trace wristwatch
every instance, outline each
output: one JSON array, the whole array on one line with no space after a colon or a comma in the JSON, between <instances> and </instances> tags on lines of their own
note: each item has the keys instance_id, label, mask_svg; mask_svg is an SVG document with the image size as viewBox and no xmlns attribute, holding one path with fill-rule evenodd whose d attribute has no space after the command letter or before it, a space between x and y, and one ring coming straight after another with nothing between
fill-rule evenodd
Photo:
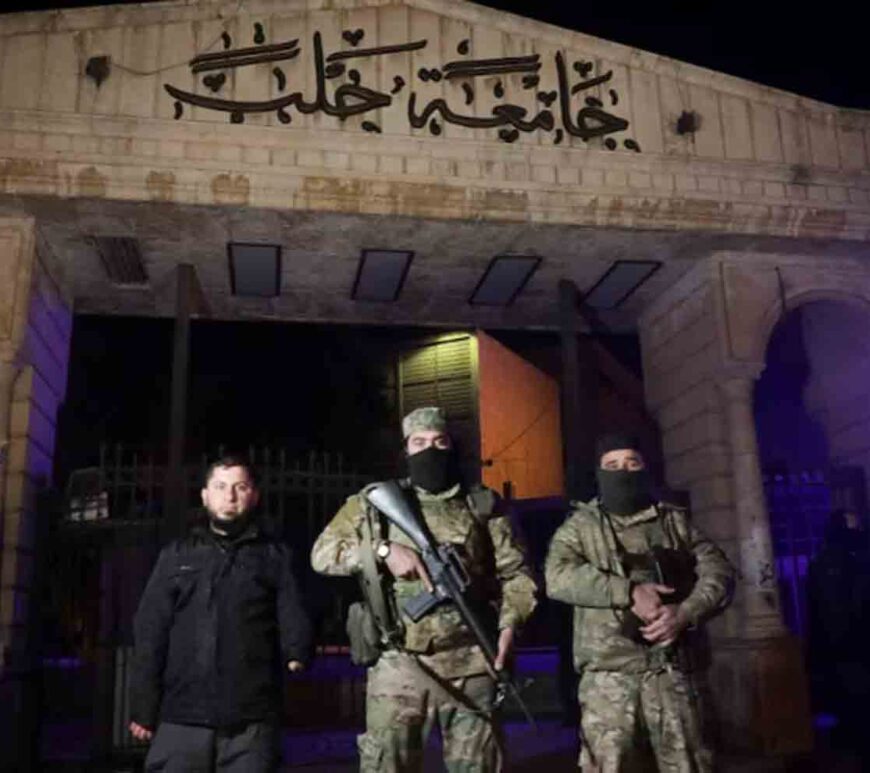
<instances>
[{"instance_id":1,"label":"wristwatch","mask_svg":"<svg viewBox=\"0 0 870 773\"><path fill-rule=\"evenodd\" d=\"M390 552L390 543L386 540L379 542L376 548L376 556L381 560L385 560L389 556Z\"/></svg>"}]
</instances>

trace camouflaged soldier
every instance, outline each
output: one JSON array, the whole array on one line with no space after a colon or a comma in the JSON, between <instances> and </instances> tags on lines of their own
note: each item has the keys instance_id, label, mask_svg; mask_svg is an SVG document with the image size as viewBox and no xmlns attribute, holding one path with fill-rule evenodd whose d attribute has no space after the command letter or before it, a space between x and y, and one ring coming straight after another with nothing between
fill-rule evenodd
<instances>
[{"instance_id":1,"label":"camouflaged soldier","mask_svg":"<svg viewBox=\"0 0 870 773\"><path fill-rule=\"evenodd\" d=\"M702 638L701 624L727 607L733 592L734 570L722 552L690 524L686 510L652 500L645 463L634 438L614 434L599 440L597 477L600 497L588 503L576 503L573 513L555 533L546 562L547 595L574 606L574 663L580 677L581 738L583 745L580 762L585 771L646 771L655 768L648 756L652 753L660 771L710 771L713 765L712 752L705 741L699 696Z\"/></svg>"},{"instance_id":2,"label":"camouflaged soldier","mask_svg":"<svg viewBox=\"0 0 870 773\"><path fill-rule=\"evenodd\" d=\"M360 574L374 553L378 571L383 578L395 635L381 635L382 651L367 673L367 731L358 740L362 772L422 771L425 742L433 725L439 725L447 771L489 773L503 769L503 752L498 725L492 713L496 682L487 672L485 657L454 607L442 604L414 624L400 609L404 601L431 587L423 562L408 537L393 525L376 518L377 534L367 536L366 502L361 494L350 498L319 537L312 549L312 565L317 572L338 575ZM454 544L470 577L472 597L491 602L493 632L499 628L496 668L503 667L512 647L516 629L530 616L535 606L536 587L512 532L509 519L492 507L477 507L482 491L467 491L463 486L444 415L440 408L419 408L404 418L402 425L409 477L403 484L415 493L423 516L437 542Z\"/></svg>"}]
</instances>

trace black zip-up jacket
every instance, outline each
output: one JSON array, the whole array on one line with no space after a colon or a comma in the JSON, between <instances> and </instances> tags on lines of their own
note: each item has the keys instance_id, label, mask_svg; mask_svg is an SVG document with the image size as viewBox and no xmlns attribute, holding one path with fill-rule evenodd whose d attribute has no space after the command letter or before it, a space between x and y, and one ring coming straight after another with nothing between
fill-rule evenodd
<instances>
[{"instance_id":1,"label":"black zip-up jacket","mask_svg":"<svg viewBox=\"0 0 870 773\"><path fill-rule=\"evenodd\" d=\"M195 527L186 538L175 541L162 550L140 602L134 621L135 646L131 677L131 720L147 728L154 728L158 721L214 727L222 727L280 719L288 660L308 661L312 628L302 604L292 570L289 547L267 534L255 520L237 539L230 541L217 537L206 527Z\"/></svg>"}]
</instances>

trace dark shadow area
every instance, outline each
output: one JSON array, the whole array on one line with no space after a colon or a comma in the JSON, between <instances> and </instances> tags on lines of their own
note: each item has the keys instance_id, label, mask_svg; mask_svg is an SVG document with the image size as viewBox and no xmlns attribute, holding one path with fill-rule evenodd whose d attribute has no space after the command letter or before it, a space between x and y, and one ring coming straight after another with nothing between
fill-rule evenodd
<instances>
[{"instance_id":1,"label":"dark shadow area","mask_svg":"<svg viewBox=\"0 0 870 773\"><path fill-rule=\"evenodd\" d=\"M785 623L802 640L817 730L817 753L848 765L870 759L870 749L863 720L870 695L870 655L866 643L870 630L870 552L867 547L865 474L859 444L849 439L850 425L860 428L865 413L841 394L841 387L855 388L853 373L860 370L861 349L850 342L862 338L854 326L854 311L842 310L833 302L810 303L789 312L776 327L769 342L765 370L757 384L755 395L756 425Z\"/></svg>"},{"instance_id":2,"label":"dark shadow area","mask_svg":"<svg viewBox=\"0 0 870 773\"><path fill-rule=\"evenodd\" d=\"M423 333L414 330L261 323L232 323L197 320L192 323L187 446L188 456L194 458L222 446L239 449L264 446L285 449L288 453L324 450L344 454L349 462L371 461L372 452L385 456L378 430L397 421L393 368L397 350ZM57 480L63 482L71 470L97 464L99 444L133 444L164 454L169 423L172 322L164 319L87 317L75 317L67 397L59 419Z\"/></svg>"},{"instance_id":3,"label":"dark shadow area","mask_svg":"<svg viewBox=\"0 0 870 773\"><path fill-rule=\"evenodd\" d=\"M309 673L286 681L289 757L313 765L311 742L329 769L334 737L349 738L364 721L364 670L349 665L344 627L347 606L359 595L355 580L318 577L309 569L308 552L317 533L348 496L371 480L403 473L398 430L402 399L456 400L453 354L442 363L444 381L431 385L417 371L433 359L406 353L442 331L268 323L226 323L196 320L192 323L187 445L188 504L195 507L204 464L220 447L247 452L260 472L263 508L296 551L296 571L317 625L320 653ZM47 573L41 592L41 750L46 761L97 770L141 759L143 749L132 744L125 728L129 709L126 695L134 610L161 543L159 526L163 507L163 471L168 436L173 322L157 319L76 317L67 396L59 423L56 486L61 496L44 515L48 531L43 551ZM559 652L556 642L568 643L569 616L544 602L527 629L519 667L525 698L537 715L560 717L575 706L569 647ZM563 519L568 505L560 499L515 503L513 517L531 546L530 558L540 576L548 538ZM531 334L512 341L529 361L559 377L559 339L553 334Z\"/></svg>"}]
</instances>

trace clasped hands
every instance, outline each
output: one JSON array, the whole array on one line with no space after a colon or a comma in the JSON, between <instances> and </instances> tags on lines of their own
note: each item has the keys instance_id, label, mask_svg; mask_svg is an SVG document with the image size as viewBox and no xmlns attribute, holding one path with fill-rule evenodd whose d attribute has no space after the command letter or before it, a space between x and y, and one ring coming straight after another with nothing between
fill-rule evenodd
<instances>
[{"instance_id":1,"label":"clasped hands","mask_svg":"<svg viewBox=\"0 0 870 773\"><path fill-rule=\"evenodd\" d=\"M639 629L644 639L651 644L669 645L675 642L684 629L688 626L689 621L685 612L680 604L668 604L665 596L674 593L674 589L668 586L654 583L643 583L633 586L631 595L633 604L630 610L646 624Z\"/></svg>"}]
</instances>

